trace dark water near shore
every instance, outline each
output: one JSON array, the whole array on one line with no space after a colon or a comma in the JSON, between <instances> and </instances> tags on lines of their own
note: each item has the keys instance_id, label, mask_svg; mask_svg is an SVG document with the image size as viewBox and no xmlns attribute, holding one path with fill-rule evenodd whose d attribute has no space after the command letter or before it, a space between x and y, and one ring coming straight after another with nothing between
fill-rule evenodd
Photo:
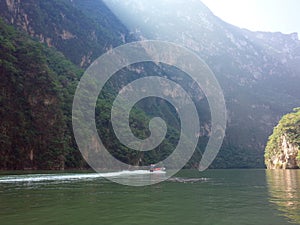
<instances>
[{"instance_id":1,"label":"dark water near shore","mask_svg":"<svg viewBox=\"0 0 300 225\"><path fill-rule=\"evenodd\" d=\"M275 171L255 170L211 170L203 172L185 170L177 174L175 179L151 186L141 187L122 186L111 182L96 175L86 174L26 175L0 175L0 225L62 225L66 224L79 225L109 224L134 225L187 225L191 224L210 225L273 225L300 224L300 170ZM152 179L150 174L131 174L130 179ZM120 174L120 179L129 179L127 174Z\"/></svg>"}]
</instances>

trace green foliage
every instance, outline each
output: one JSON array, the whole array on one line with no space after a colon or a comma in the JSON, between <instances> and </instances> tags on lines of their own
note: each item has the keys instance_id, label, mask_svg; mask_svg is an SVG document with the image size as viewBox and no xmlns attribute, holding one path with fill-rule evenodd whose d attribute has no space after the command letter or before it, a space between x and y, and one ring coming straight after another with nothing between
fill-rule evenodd
<instances>
[{"instance_id":1,"label":"green foliage","mask_svg":"<svg viewBox=\"0 0 300 225\"><path fill-rule=\"evenodd\" d=\"M0 97L0 116L1 120L0 131L0 169L51 169L80 168L87 167L76 145L72 131L72 102L76 87L83 71L66 59L62 54L39 43L34 41L22 33L17 31L0 20L0 35L1 61L0 68L1 72ZM111 80L98 100L96 107L96 122L98 130L104 143L114 156L127 163L134 165L140 164L147 165L161 160L168 156L174 148L179 135L177 129L169 125L166 139L155 151L143 153L131 150L120 144L113 132L110 120L111 109L113 101L118 91L122 86L119 81L128 81L139 75L128 71L122 71L121 76ZM151 116L162 116L170 113L169 105L152 100L143 104L153 110L147 116L142 109L143 105L137 105L131 112L130 124L135 135L141 138L149 136L148 125ZM176 124L176 121L169 118L170 124Z\"/></svg>"},{"instance_id":2,"label":"green foliage","mask_svg":"<svg viewBox=\"0 0 300 225\"><path fill-rule=\"evenodd\" d=\"M77 66L85 68L96 58L111 48L135 40L123 24L113 14L102 1L86 0L27 0L13 4L13 9L7 7L7 1L0 1L0 16L19 29L24 31L34 39L54 48L50 49L31 40L8 26L1 26L0 45L0 65L2 80L0 93L1 115L0 146L3 153L0 160L4 162L2 168L11 168L15 165L20 168L37 166L39 168L51 168L59 161L65 161L66 167L83 168L85 164L77 148L72 134L71 109L74 92L82 71ZM249 33L249 39L235 28L233 34L236 40L242 40L246 43L245 48L238 48L219 28L209 32L200 32L194 40L202 45L200 54L214 71L224 90L228 111L229 121L225 140L221 150L212 166L216 168L239 167L263 167L263 147L278 115L285 114L285 110L299 104L298 76L287 76L291 73L276 58L264 53L267 49L254 42ZM116 93L122 86L141 76L159 74L177 81L194 97L201 120L201 136L197 149L188 166L196 167L206 144L209 131L210 111L207 103L203 95L186 76L171 68L142 64L139 74L129 70L123 70L122 74L109 82L107 89L97 103L96 112L96 121L99 132L104 138L104 142L114 155L125 162L146 164L165 158L177 143L180 122L173 108L169 105L153 99L141 102L132 112L131 123L135 134L140 137L147 137L147 121L154 116L162 116L168 124L167 140L152 153L139 154L126 148L116 140L110 126L110 107ZM22 163L30 154L30 150L26 148L31 145L30 149L42 149L38 164ZM253 77L253 68L262 69L261 74L276 73L262 78ZM217 48L213 55L209 49L207 53L205 47L223 45L227 48ZM41 120L46 116L52 119L51 115L57 115L54 123ZM46 96L51 97L53 104L46 105L42 103ZM217 22L220 26L231 32L231 26ZM269 141L275 146L277 141L273 138ZM267 57L269 66L261 59ZM266 152L267 156L271 154L271 150ZM148 34L142 32L143 37ZM250 70L244 69L248 65Z\"/></svg>"},{"instance_id":3,"label":"green foliage","mask_svg":"<svg viewBox=\"0 0 300 225\"><path fill-rule=\"evenodd\" d=\"M283 116L279 122L279 124L274 128L273 133L269 138L265 151L265 163L267 166L270 164L272 157L276 156L276 155L280 154L281 150L281 146L283 135L287 140L288 142L296 146L299 146L299 151L300 149L300 108L295 108L292 113L287 114ZM298 152L297 160L300 162L300 155Z\"/></svg>"},{"instance_id":4,"label":"green foliage","mask_svg":"<svg viewBox=\"0 0 300 225\"><path fill-rule=\"evenodd\" d=\"M81 71L64 58L61 54L34 41L25 35L15 30L0 20L0 75L1 79L0 90L0 116L1 120L0 131L0 146L1 150L0 155L0 169L63 169L65 165L67 156L72 153L71 149L75 146L70 133L71 103L71 97Z\"/></svg>"},{"instance_id":5,"label":"green foliage","mask_svg":"<svg viewBox=\"0 0 300 225\"><path fill-rule=\"evenodd\" d=\"M111 47L118 46L123 42L120 34L126 35L127 30L110 12L108 8L100 0L99 2L101 9L92 7L93 12L101 10L102 17L100 22L96 21L85 14L74 6L74 4L81 4L82 1L56 0L28 0L19 2L18 7L22 10L15 14L10 12L4 1L0 5L0 15L8 21L13 21L13 24L24 30L33 37L42 42L46 43L50 46L53 46L64 54L72 62L82 67L87 67L91 62L102 54ZM30 21L28 27L22 25Z\"/></svg>"}]
</instances>

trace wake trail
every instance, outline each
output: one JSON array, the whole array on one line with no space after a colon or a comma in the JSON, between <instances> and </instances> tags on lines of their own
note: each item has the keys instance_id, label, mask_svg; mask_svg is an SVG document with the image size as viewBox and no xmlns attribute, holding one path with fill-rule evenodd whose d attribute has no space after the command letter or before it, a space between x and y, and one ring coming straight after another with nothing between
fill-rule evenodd
<instances>
[{"instance_id":1,"label":"wake trail","mask_svg":"<svg viewBox=\"0 0 300 225\"><path fill-rule=\"evenodd\" d=\"M164 171L157 171L151 172L147 170L139 170L131 171L127 170L129 171L110 172L106 173L98 173L76 174L36 174L20 175L16 175L4 176L0 177L0 183L8 183L29 182L51 181L59 181L78 180L90 179L105 178L112 177L129 176L140 175L153 174L162 174L166 172Z\"/></svg>"}]
</instances>

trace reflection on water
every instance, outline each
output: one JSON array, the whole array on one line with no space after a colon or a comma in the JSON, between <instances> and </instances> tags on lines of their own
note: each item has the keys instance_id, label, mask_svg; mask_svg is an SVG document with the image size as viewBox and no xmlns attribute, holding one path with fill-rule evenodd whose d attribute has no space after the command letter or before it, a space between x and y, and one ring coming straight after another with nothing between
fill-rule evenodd
<instances>
[{"instance_id":1,"label":"reflection on water","mask_svg":"<svg viewBox=\"0 0 300 225\"><path fill-rule=\"evenodd\" d=\"M284 216L288 217L292 222L300 224L300 170L268 170L266 174L267 177L268 187L270 197L270 201L276 205L280 211L282 211Z\"/></svg>"}]
</instances>

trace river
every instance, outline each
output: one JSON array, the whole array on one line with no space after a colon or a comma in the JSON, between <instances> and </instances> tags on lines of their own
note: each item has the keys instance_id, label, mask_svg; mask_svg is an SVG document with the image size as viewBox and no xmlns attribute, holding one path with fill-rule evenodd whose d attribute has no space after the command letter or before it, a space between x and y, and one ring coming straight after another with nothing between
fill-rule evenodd
<instances>
[{"instance_id":1,"label":"river","mask_svg":"<svg viewBox=\"0 0 300 225\"><path fill-rule=\"evenodd\" d=\"M271 171L263 170L209 170L202 172L191 170L183 170L170 180L150 186L138 187L126 186L111 182L98 174L84 172L60 173L26 174L6 175L10 172L1 172L0 177L0 225L91 225L108 225L112 224L123 225L186 225L194 224L205 225L273 225L300 224L300 170L275 170ZM138 181L142 179L159 179L165 174L135 173L121 172L103 175Z\"/></svg>"}]
</instances>

